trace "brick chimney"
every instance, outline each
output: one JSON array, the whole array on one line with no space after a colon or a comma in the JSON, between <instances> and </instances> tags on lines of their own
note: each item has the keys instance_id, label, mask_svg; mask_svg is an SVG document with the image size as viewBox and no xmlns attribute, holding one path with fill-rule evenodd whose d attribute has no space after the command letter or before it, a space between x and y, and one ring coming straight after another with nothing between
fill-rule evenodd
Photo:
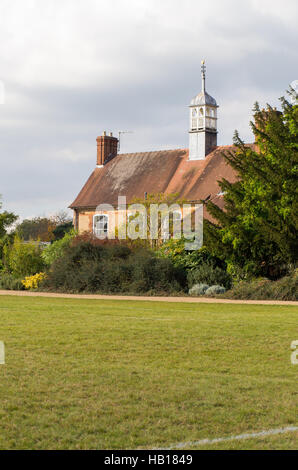
<instances>
[{"instance_id":1,"label":"brick chimney","mask_svg":"<svg viewBox=\"0 0 298 470\"><path fill-rule=\"evenodd\" d=\"M101 167L105 164L111 159L115 157L117 155L118 145L118 140L115 136L114 138L112 133L111 133L107 136L105 130L102 135L102 136L97 137L96 142L97 140L97 167Z\"/></svg>"}]
</instances>

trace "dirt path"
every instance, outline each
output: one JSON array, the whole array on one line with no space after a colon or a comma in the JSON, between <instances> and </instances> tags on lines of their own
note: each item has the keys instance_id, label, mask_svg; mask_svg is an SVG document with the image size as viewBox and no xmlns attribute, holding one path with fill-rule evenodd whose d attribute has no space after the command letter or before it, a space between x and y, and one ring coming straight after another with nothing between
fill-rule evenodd
<instances>
[{"instance_id":1,"label":"dirt path","mask_svg":"<svg viewBox=\"0 0 298 470\"><path fill-rule=\"evenodd\" d=\"M63 298L83 299L104 300L122 300L145 301L175 302L190 303L212 303L235 304L248 304L271 305L287 305L298 306L298 301L292 301L256 300L238 300L218 299L199 297L157 297L135 296L108 295L72 294L46 293L19 291L12 291L0 290L0 295L13 296L38 297Z\"/></svg>"}]
</instances>

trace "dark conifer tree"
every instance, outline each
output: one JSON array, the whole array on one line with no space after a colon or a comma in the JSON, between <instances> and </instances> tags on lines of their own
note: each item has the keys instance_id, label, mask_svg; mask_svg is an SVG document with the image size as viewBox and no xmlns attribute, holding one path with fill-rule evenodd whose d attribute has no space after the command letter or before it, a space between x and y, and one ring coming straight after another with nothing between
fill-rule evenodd
<instances>
[{"instance_id":1,"label":"dark conifer tree","mask_svg":"<svg viewBox=\"0 0 298 470\"><path fill-rule=\"evenodd\" d=\"M206 204L208 211L218 223L205 222L206 244L214 253L227 261L231 272L256 275L263 275L276 279L297 262L297 236L298 214L297 179L298 167L298 106L297 94L292 88L289 92L292 103L281 97L282 113L268 105L266 109L261 111L257 102L254 109L255 122L250 122L255 138L255 146L245 145L236 131L234 138L235 151L224 152L224 157L237 173L238 181L231 183L224 179L219 183L224 194L225 206L223 211L211 201Z\"/></svg>"}]
</instances>

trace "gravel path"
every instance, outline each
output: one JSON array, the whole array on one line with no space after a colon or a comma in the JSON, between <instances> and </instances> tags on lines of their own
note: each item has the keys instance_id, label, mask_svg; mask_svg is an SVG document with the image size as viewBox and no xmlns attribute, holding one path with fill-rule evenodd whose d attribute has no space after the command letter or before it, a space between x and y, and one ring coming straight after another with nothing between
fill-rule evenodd
<instances>
[{"instance_id":1,"label":"gravel path","mask_svg":"<svg viewBox=\"0 0 298 470\"><path fill-rule=\"evenodd\" d=\"M298 306L298 301L286 301L264 300L240 300L218 299L199 297L156 297L136 296L106 295L74 294L44 293L36 292L16 291L0 290L0 295L13 296L38 297L85 299L102 300L117 300L150 301L171 302L194 303L212 303L235 304L248 304L271 305L287 305Z\"/></svg>"}]
</instances>

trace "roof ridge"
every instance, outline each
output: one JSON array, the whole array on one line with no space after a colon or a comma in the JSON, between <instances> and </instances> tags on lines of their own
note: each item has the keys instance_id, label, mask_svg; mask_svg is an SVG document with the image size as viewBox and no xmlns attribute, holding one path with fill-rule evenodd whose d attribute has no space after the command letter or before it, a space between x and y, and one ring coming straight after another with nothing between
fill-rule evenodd
<instances>
[{"instance_id":1,"label":"roof ridge","mask_svg":"<svg viewBox=\"0 0 298 470\"><path fill-rule=\"evenodd\" d=\"M155 150L139 152L138 151L134 152L124 153L117 154L117 158L118 156L137 155L153 153L162 153L175 152L179 151L186 152L190 149L186 148L177 148L175 149L171 149Z\"/></svg>"},{"instance_id":2,"label":"roof ridge","mask_svg":"<svg viewBox=\"0 0 298 470\"><path fill-rule=\"evenodd\" d=\"M136 152L123 153L117 154L117 158L119 156L138 155L142 155L152 153L150 154L159 153L164 153L181 151L182 152L188 152L190 148L174 148L176 149L171 149L153 150L140 152L136 151ZM232 148L237 146L233 144L227 144L225 145L218 145L209 153L213 153L213 152L222 148ZM252 146L255 144L253 143L245 143L245 146Z\"/></svg>"}]
</instances>

